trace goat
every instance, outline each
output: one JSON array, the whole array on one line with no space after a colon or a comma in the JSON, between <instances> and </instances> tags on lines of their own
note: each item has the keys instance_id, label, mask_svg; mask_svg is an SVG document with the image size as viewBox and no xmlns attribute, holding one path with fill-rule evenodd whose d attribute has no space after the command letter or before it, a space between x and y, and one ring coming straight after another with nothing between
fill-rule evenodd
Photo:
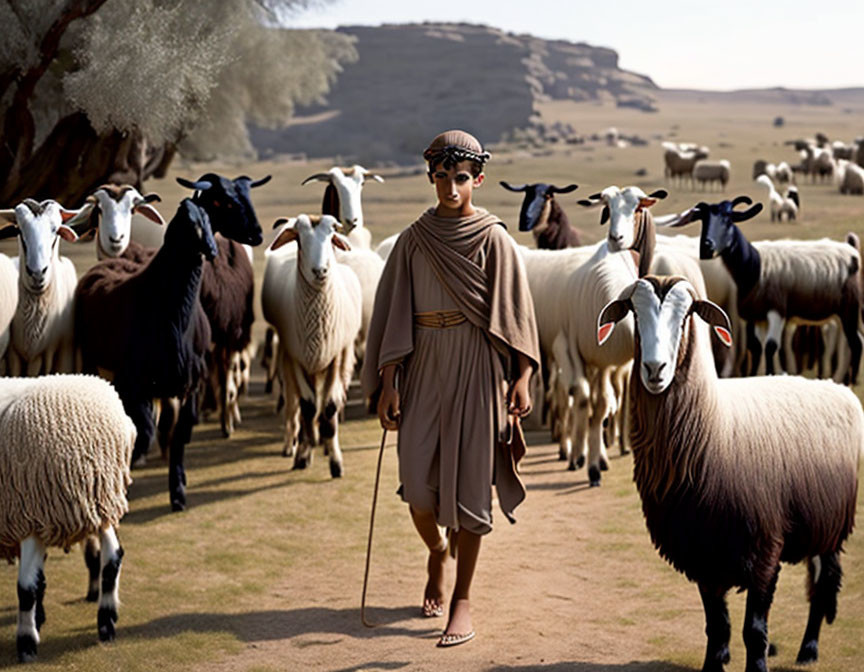
<instances>
[{"instance_id":1,"label":"goat","mask_svg":"<svg viewBox=\"0 0 864 672\"><path fill-rule=\"evenodd\" d=\"M562 188L550 184L540 183L513 186L502 180L500 185L511 192L524 192L524 197L519 216L519 231L532 231L538 249L561 249L581 246L581 237L578 230L570 225L567 216L554 197L556 193L561 194L569 193L577 189L579 185L571 184Z\"/></svg>"}]
</instances>

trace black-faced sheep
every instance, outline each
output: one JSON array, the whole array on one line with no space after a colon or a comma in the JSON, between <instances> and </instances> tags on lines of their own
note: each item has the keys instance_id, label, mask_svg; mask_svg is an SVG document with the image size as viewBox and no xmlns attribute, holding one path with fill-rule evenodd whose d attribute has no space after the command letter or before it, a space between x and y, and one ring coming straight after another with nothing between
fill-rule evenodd
<instances>
[{"instance_id":1,"label":"black-faced sheep","mask_svg":"<svg viewBox=\"0 0 864 672\"><path fill-rule=\"evenodd\" d=\"M829 381L815 381L793 376L718 380L713 365L706 322L723 342L730 345L729 322L722 310L704 299L684 279L649 277L634 282L599 313L597 336L600 343L611 337L616 323L633 313L636 320L630 395L634 475L649 533L661 556L698 585L705 613L707 645L703 671L721 672L729 657L730 624L725 594L735 586L747 591L744 631L748 672L765 671L768 648L767 622L781 562L808 562L809 619L798 655L798 663L816 661L821 621L834 622L842 572L839 555L855 521L858 464L864 443L864 414L853 392Z\"/></svg>"},{"instance_id":2,"label":"black-faced sheep","mask_svg":"<svg viewBox=\"0 0 864 672\"><path fill-rule=\"evenodd\" d=\"M230 437L239 414L237 395L231 396L229 379L231 363L237 355L247 349L251 342L251 331L254 320L254 276L249 252L243 245L258 246L264 238L251 201L250 189L266 184L270 180L270 176L254 181L245 176L231 180L209 172L194 182L178 177L179 184L196 190L192 200L207 212L219 251L218 256L204 268L201 292L201 303L209 320L212 342L211 362L215 367L215 375L209 380L217 384L209 386L208 396L219 409L222 432L225 437Z\"/></svg>"},{"instance_id":3,"label":"black-faced sheep","mask_svg":"<svg viewBox=\"0 0 864 672\"><path fill-rule=\"evenodd\" d=\"M178 397L182 404L170 445L169 466L169 495L173 511L186 508L184 452L197 418L198 384L205 376L204 353L210 340L209 327L197 319L203 259L212 260L218 253L206 212L189 199L184 199L166 231L164 244L146 265L122 259L105 260L81 277L76 294L75 330L85 372L104 370L113 373L113 382L138 432L133 458L146 453L155 430L152 409L152 399ZM111 319L112 329L104 329L105 319Z\"/></svg>"},{"instance_id":4,"label":"black-faced sheep","mask_svg":"<svg viewBox=\"0 0 864 672\"><path fill-rule=\"evenodd\" d=\"M97 558L97 576L101 573L98 616L99 640L114 640L117 617L119 576L123 553L114 530L128 509L126 493L130 481L129 464L136 431L112 385L93 376L74 375L19 379L0 379L0 557L12 560L20 553L17 593L19 602L17 648L19 662L35 660L40 630L45 620L43 601L45 590L44 562L47 547L68 548L94 534L101 537L101 560Z\"/></svg>"},{"instance_id":5,"label":"black-faced sheep","mask_svg":"<svg viewBox=\"0 0 864 672\"><path fill-rule=\"evenodd\" d=\"M513 186L502 180L500 185L509 191L525 193L519 216L519 231L532 231L538 249L548 249L552 250L578 246L582 243L579 231L570 225L566 214L555 199L555 194L567 194L577 189L578 185L572 184L562 188L550 184L538 183Z\"/></svg>"},{"instance_id":6,"label":"black-faced sheep","mask_svg":"<svg viewBox=\"0 0 864 672\"><path fill-rule=\"evenodd\" d=\"M768 322L768 335L765 347L767 373L774 373L774 354L780 346L784 321L790 318L821 323L836 315L841 321L851 350L851 378L856 381L862 350L858 329L862 300L861 263L859 252L848 244L828 240L816 241L767 241L751 244L736 225L753 217L763 209L759 202L744 212L733 209L738 203L752 204L748 196L740 196L732 200L710 205L702 202L682 215L676 226L701 220L700 256L704 259L720 256L738 286L738 315L748 323L748 348L752 355L750 375L756 373L761 355L762 344L755 338L757 322Z\"/></svg>"}]
</instances>

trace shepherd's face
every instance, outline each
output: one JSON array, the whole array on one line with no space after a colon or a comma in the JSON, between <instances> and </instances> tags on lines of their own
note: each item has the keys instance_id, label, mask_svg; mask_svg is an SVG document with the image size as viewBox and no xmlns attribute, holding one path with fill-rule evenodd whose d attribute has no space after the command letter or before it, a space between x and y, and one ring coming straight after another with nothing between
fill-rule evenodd
<instances>
[{"instance_id":1,"label":"shepherd's face","mask_svg":"<svg viewBox=\"0 0 864 672\"><path fill-rule=\"evenodd\" d=\"M471 172L472 166L472 161L463 161L448 169L439 164L431 174L430 178L435 187L439 205L438 212L440 216L459 216L471 213L466 211L471 208L473 190L481 186L485 177L483 172L475 178Z\"/></svg>"}]
</instances>

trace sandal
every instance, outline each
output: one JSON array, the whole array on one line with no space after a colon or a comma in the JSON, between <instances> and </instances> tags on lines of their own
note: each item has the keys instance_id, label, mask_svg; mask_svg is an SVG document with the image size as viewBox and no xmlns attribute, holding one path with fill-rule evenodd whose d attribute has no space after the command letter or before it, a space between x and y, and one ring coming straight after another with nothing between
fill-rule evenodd
<instances>
[{"instance_id":1,"label":"sandal","mask_svg":"<svg viewBox=\"0 0 864 672\"><path fill-rule=\"evenodd\" d=\"M442 634L436 646L442 648L456 646L467 642L474 638L477 633L473 630L467 633L457 634Z\"/></svg>"}]
</instances>

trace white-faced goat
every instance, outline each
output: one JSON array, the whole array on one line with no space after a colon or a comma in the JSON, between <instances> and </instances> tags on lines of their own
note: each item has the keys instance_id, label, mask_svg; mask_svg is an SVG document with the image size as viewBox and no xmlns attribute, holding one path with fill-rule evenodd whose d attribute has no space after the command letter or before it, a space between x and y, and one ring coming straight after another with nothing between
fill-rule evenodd
<instances>
[{"instance_id":1,"label":"white-faced goat","mask_svg":"<svg viewBox=\"0 0 864 672\"><path fill-rule=\"evenodd\" d=\"M707 326L728 346L731 342L728 319L719 307L703 299L685 279L649 277L636 280L598 314L597 339L601 344L613 336L617 324L635 314L634 367L630 385L631 435L634 457L634 476L649 533L661 556L698 586L705 613L707 641L703 672L721 672L729 659L730 623L725 594L735 586L747 591L744 631L747 672L765 672L769 647L767 622L781 564L807 561L810 613L798 657L799 664L817 660L821 621L834 622L841 579L840 552L854 524L860 455L864 446L864 414L853 392L829 381L815 381L793 376L718 380L714 369Z\"/></svg>"},{"instance_id":2,"label":"white-faced goat","mask_svg":"<svg viewBox=\"0 0 864 672\"><path fill-rule=\"evenodd\" d=\"M554 250L580 246L581 242L580 232L570 224L566 214L555 199L555 194L567 194L577 189L578 185L572 184L560 188L552 184L539 183L514 186L504 181L500 181L501 186L510 191L524 193L519 219L519 231L532 231L537 248Z\"/></svg>"},{"instance_id":3,"label":"white-faced goat","mask_svg":"<svg viewBox=\"0 0 864 672\"><path fill-rule=\"evenodd\" d=\"M268 250L262 293L262 305L265 317L277 331L284 389L286 429L283 456L294 456L294 469L306 468L312 459L312 449L323 438L325 454L329 454L331 475L335 478L343 474L342 454L338 439L338 414L345 405L349 383L354 369L354 343L361 324L361 287L354 270L337 260L333 247L348 248L348 243L336 232L340 225L333 216L310 217L304 214L290 220L277 220L276 227L285 224ZM296 242L296 255L278 255L279 247L292 242Z\"/></svg>"},{"instance_id":4,"label":"white-faced goat","mask_svg":"<svg viewBox=\"0 0 864 672\"><path fill-rule=\"evenodd\" d=\"M84 225L75 228L82 241L91 240L94 236L97 241L97 259L116 258L122 256L130 245L132 236L132 214L139 214L164 227L165 221L159 213L150 203L162 201L158 194L153 193L142 196L135 187L128 185L105 184L99 187L94 193L87 197L87 202L94 205L89 221Z\"/></svg>"},{"instance_id":5,"label":"white-faced goat","mask_svg":"<svg viewBox=\"0 0 864 672\"><path fill-rule=\"evenodd\" d=\"M11 338L7 353L7 373L12 376L32 376L57 372L70 374L74 368L74 294L77 281L76 272L72 261L59 255L59 239L75 242L79 238L71 227L79 219L89 216L90 205L78 210L67 210L52 200L38 201L26 199L13 210L0 210L0 218L9 222L0 231L0 238L18 236L19 245L18 268L18 302L11 324Z\"/></svg>"}]
</instances>

